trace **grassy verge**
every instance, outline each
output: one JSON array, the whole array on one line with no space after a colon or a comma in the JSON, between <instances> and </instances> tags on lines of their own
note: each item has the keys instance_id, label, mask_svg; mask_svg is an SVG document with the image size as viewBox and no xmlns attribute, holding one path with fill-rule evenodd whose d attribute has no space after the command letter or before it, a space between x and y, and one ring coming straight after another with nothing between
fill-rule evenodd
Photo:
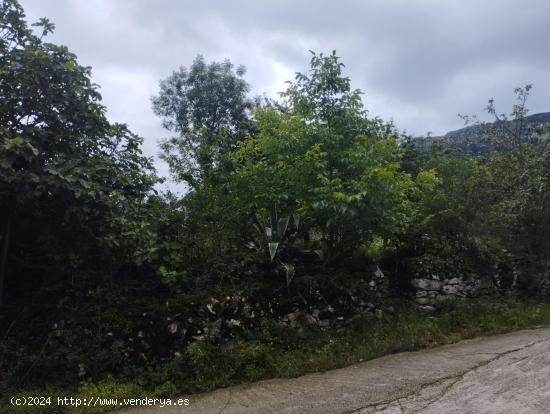
<instances>
[{"instance_id":1,"label":"grassy verge","mask_svg":"<svg viewBox=\"0 0 550 414\"><path fill-rule=\"evenodd\" d=\"M52 404L48 407L14 407L9 404L9 399L0 400L0 413L93 413L109 411L111 407L58 407L56 402L58 396L71 396L82 399L91 397L112 398L168 397L206 391L239 383L275 377L287 377L336 368L395 352L416 350L454 342L476 336L497 334L520 329L550 324L550 304L533 302L512 304L501 302L470 302L451 304L436 316L425 316L411 310L409 305L398 308L394 317L380 320L359 320L341 329L312 330L297 336L275 324L267 322L257 332L244 334L239 338L220 344L202 342L191 345L185 354L175 360L156 369L145 372L136 372L132 379L110 377L95 383L83 383L75 387L62 389L45 388L13 391L8 396L52 396Z\"/></svg>"}]
</instances>

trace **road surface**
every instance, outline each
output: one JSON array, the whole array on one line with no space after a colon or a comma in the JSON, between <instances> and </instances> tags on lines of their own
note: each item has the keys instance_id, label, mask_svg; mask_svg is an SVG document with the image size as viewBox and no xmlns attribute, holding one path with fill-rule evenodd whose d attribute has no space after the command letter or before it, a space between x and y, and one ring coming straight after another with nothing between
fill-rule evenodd
<instances>
[{"instance_id":1,"label":"road surface","mask_svg":"<svg viewBox=\"0 0 550 414\"><path fill-rule=\"evenodd\" d=\"M176 413L211 414L357 414L381 413L386 414L417 413L427 414L468 413L522 414L537 413L550 413L550 328L540 328L496 336L473 339L446 346L414 352L394 354L341 369L289 379L268 380L252 384L223 389L201 395L185 396L190 399L190 406L181 408L127 407L117 413L124 414L172 414Z\"/></svg>"}]
</instances>

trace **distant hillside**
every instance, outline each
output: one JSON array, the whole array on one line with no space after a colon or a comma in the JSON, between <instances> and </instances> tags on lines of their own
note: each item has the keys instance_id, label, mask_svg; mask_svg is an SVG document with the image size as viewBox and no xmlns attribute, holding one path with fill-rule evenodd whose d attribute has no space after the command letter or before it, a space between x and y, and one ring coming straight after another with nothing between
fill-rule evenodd
<instances>
[{"instance_id":1,"label":"distant hillside","mask_svg":"<svg viewBox=\"0 0 550 414\"><path fill-rule=\"evenodd\" d=\"M512 128L515 126L513 121L509 121L505 122L500 122L477 125L472 125L453 131L448 132L442 137L454 141L460 141L472 136L483 134L487 129L487 127L494 128L507 127ZM535 129L544 128L544 126L550 124L550 112L546 112L530 115L525 117L523 126L527 131Z\"/></svg>"},{"instance_id":2,"label":"distant hillside","mask_svg":"<svg viewBox=\"0 0 550 414\"><path fill-rule=\"evenodd\" d=\"M483 138L490 133L498 135L501 133L507 135L513 135L524 140L530 139L535 132L546 136L550 135L550 112L545 112L526 116L522 122L512 120L489 123L475 124L453 131L451 131L442 136L428 137L424 137L420 138L424 147L428 147L435 142L441 142L452 145L457 145L466 150L476 152L482 151L488 148L487 144L483 142Z\"/></svg>"}]
</instances>

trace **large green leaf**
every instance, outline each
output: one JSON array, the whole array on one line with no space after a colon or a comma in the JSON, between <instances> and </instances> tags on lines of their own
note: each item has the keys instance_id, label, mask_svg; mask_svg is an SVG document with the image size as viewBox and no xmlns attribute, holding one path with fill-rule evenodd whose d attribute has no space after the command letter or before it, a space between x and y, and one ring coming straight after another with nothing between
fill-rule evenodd
<instances>
[{"instance_id":1,"label":"large green leaf","mask_svg":"<svg viewBox=\"0 0 550 414\"><path fill-rule=\"evenodd\" d=\"M294 277L295 273L295 266L292 264L283 262L282 265L283 266L285 270L286 282L287 287L290 285Z\"/></svg>"},{"instance_id":2,"label":"large green leaf","mask_svg":"<svg viewBox=\"0 0 550 414\"><path fill-rule=\"evenodd\" d=\"M268 244L271 261L273 261L277 252L277 249L279 245L279 242L269 242Z\"/></svg>"},{"instance_id":3,"label":"large green leaf","mask_svg":"<svg viewBox=\"0 0 550 414\"><path fill-rule=\"evenodd\" d=\"M277 225L277 235L279 239L279 240L283 238L286 232L289 222L289 218L287 217L283 217L278 220Z\"/></svg>"}]
</instances>

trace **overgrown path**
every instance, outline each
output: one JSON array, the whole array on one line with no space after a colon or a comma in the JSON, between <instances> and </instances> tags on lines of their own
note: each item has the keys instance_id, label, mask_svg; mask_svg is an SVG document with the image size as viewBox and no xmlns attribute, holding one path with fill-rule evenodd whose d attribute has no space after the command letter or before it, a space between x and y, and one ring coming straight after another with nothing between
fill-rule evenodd
<instances>
[{"instance_id":1,"label":"overgrown path","mask_svg":"<svg viewBox=\"0 0 550 414\"><path fill-rule=\"evenodd\" d=\"M269 413L302 414L317 413L321 414L418 413L547 413L550 406L550 327L464 341L454 344L416 352L391 355L341 369L289 379L268 380L252 384L224 389L205 394L190 397L192 403L186 408L127 408L119 413L153 414L168 413L246 414Z\"/></svg>"}]
</instances>

